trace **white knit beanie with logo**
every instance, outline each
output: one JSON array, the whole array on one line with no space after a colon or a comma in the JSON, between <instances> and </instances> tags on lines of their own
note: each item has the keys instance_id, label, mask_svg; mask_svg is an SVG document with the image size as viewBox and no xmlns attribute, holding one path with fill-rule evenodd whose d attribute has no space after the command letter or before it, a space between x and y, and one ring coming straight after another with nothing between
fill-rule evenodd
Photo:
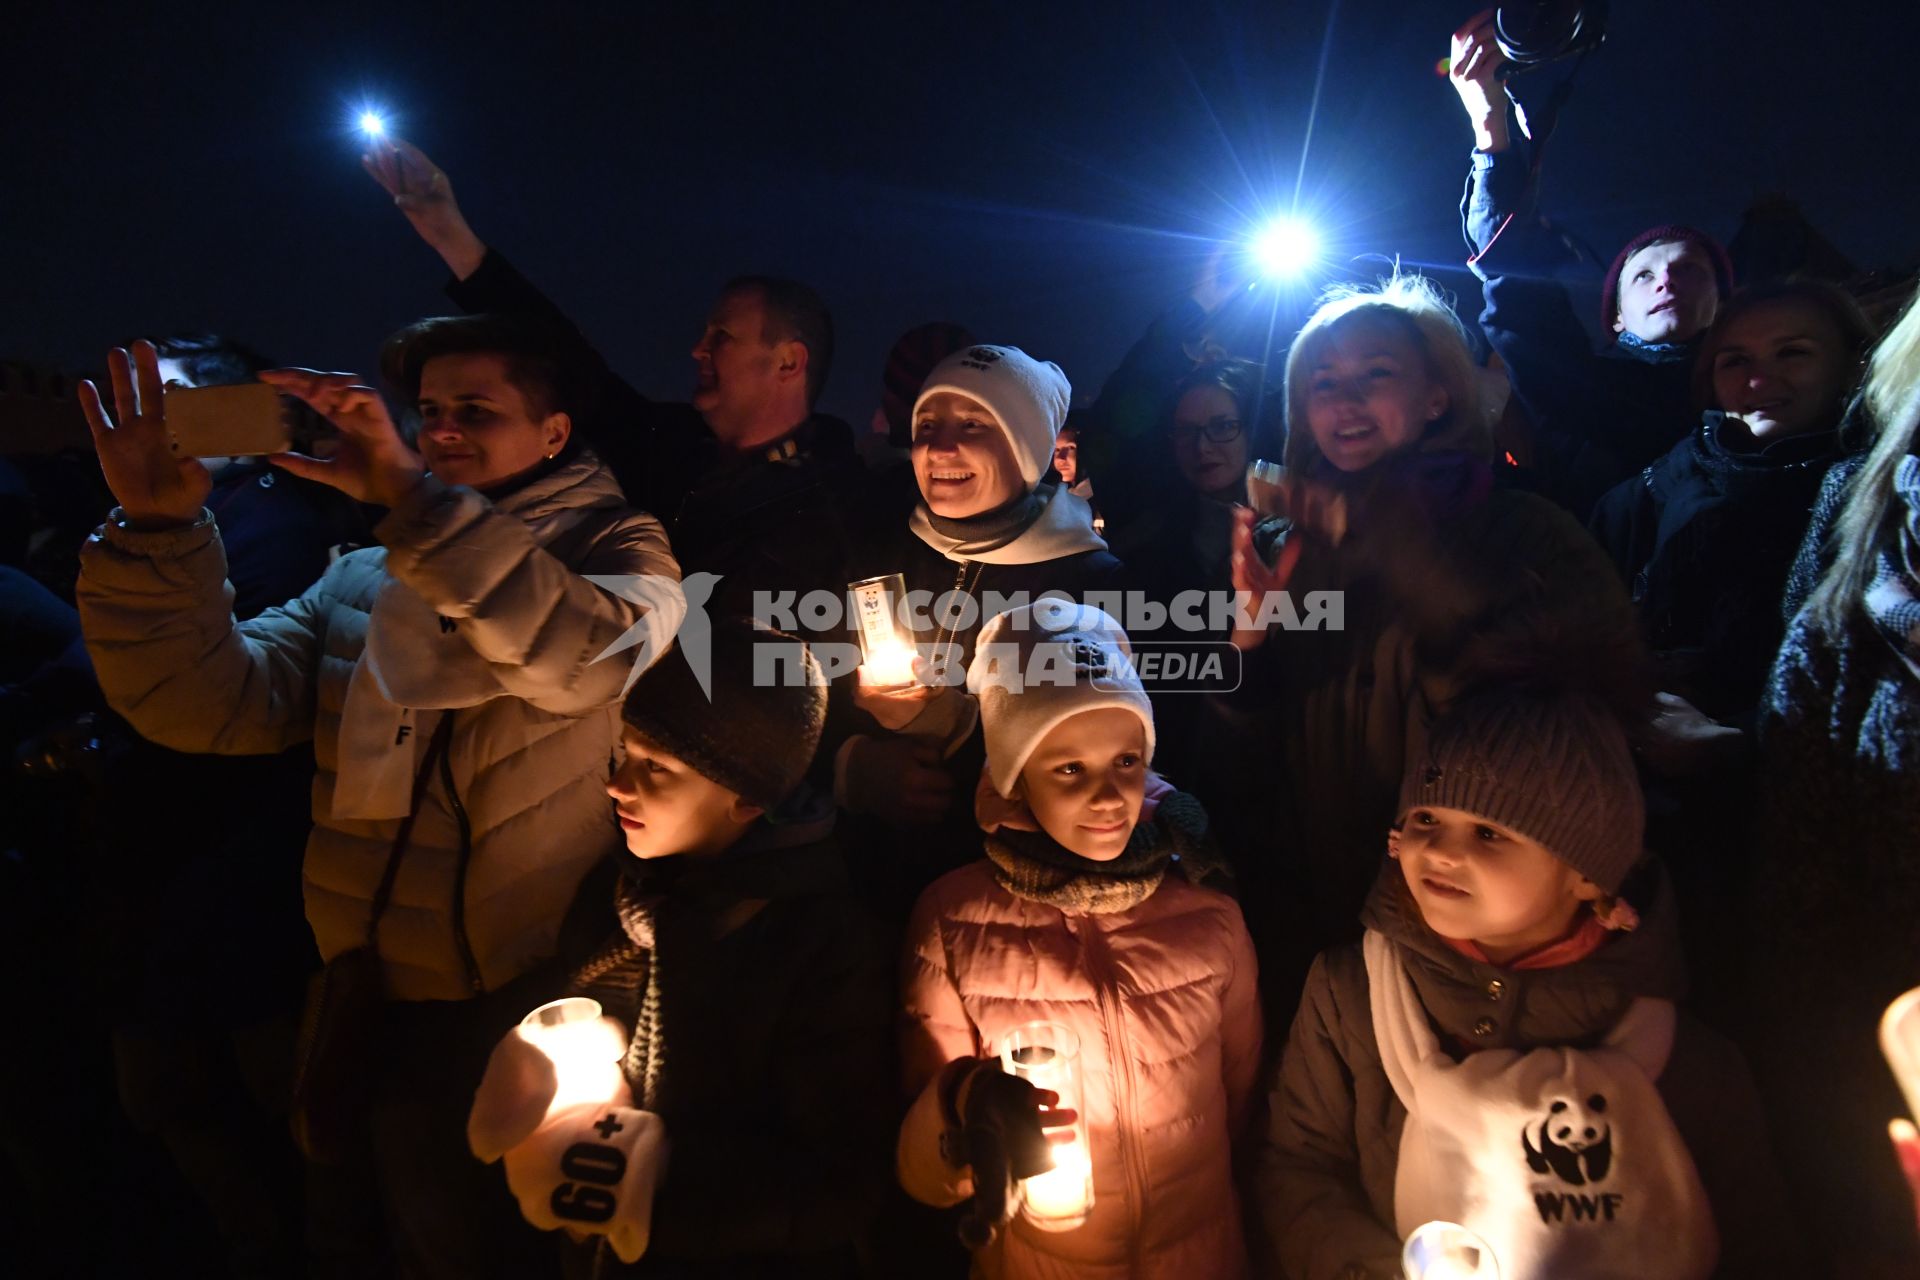
<instances>
[{"instance_id":1,"label":"white knit beanie with logo","mask_svg":"<svg viewBox=\"0 0 1920 1280\"><path fill-rule=\"evenodd\" d=\"M1150 764L1156 744L1152 708L1132 660L1131 643L1116 621L1100 609L1052 597L994 615L983 627L968 671L967 686L978 700L991 781L1001 796L1009 798L1031 753L1052 729L1075 714L1108 707L1125 708L1138 716L1145 730L1144 761Z\"/></svg>"},{"instance_id":2,"label":"white knit beanie with logo","mask_svg":"<svg viewBox=\"0 0 1920 1280\"><path fill-rule=\"evenodd\" d=\"M914 404L916 418L921 404L933 395L945 392L961 394L981 403L992 413L1006 434L1022 476L1030 492L1047 471L1059 429L1064 422L1071 402L1071 386L1061 369L1052 362L1037 361L1015 347L978 345L959 350L933 367Z\"/></svg>"}]
</instances>

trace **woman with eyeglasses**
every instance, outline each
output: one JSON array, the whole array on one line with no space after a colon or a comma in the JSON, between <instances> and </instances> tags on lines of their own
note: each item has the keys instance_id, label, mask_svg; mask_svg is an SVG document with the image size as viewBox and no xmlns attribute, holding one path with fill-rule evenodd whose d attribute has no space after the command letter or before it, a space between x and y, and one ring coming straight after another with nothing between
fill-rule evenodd
<instances>
[{"instance_id":1,"label":"woman with eyeglasses","mask_svg":"<svg viewBox=\"0 0 1920 1280\"><path fill-rule=\"evenodd\" d=\"M1114 532L1115 549L1142 587L1164 603L1183 591L1230 591L1231 510L1246 501L1246 470L1254 457L1276 455L1279 447L1278 396L1268 399L1261 366L1243 359L1221 359L1199 365L1175 383L1167 400L1170 407L1156 443L1181 481L1164 487L1158 501Z\"/></svg>"}]
</instances>

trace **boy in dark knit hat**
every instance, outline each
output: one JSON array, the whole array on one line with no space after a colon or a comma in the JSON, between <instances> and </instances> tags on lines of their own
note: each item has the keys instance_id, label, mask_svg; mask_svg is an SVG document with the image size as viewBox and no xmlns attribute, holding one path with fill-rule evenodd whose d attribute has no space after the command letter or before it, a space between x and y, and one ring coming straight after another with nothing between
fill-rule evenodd
<instances>
[{"instance_id":1,"label":"boy in dark knit hat","mask_svg":"<svg viewBox=\"0 0 1920 1280\"><path fill-rule=\"evenodd\" d=\"M476 1098L469 1137L481 1160L505 1158L508 1181L533 1225L567 1230L570 1273L839 1277L853 1272L853 1242L887 1181L893 1002L887 964L853 898L832 833L833 805L803 782L821 735L827 692L820 668L802 641L742 619L715 619L707 656L670 653L639 678L624 704L624 756L607 787L627 841L612 884L588 878L568 933L606 940L573 970L563 992L599 1001L623 1081L606 1100L554 1105L555 1076L519 1028L504 1039ZM693 663L708 666L709 698Z\"/></svg>"},{"instance_id":2,"label":"boy in dark knit hat","mask_svg":"<svg viewBox=\"0 0 1920 1280\"><path fill-rule=\"evenodd\" d=\"M1685 979L1665 875L1642 851L1644 808L1624 731L1608 710L1579 696L1503 692L1469 699L1435 726L1425 750L1411 755L1386 867L1363 913L1364 941L1322 954L1312 971L1270 1101L1271 1117L1256 1190L1273 1262L1295 1280L1397 1278L1402 1240L1425 1221L1465 1224L1489 1246L1506 1280L1636 1275L1686 1277L1800 1275L1753 1085L1736 1050L1674 1009Z\"/></svg>"}]
</instances>

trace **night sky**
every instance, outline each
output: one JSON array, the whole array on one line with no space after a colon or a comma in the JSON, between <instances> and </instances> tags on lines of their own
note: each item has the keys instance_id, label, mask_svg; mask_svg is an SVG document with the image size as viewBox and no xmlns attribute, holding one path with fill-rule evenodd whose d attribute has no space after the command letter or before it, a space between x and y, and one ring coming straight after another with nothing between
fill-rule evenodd
<instances>
[{"instance_id":1,"label":"night sky","mask_svg":"<svg viewBox=\"0 0 1920 1280\"><path fill-rule=\"evenodd\" d=\"M1207 4L968 4L938 6L461 4L357 10L263 5L40 6L9 17L0 74L6 162L0 209L0 356L92 369L107 344L147 330L228 330L287 362L366 370L383 335L412 318L445 310L440 265L361 170L348 122L360 101L380 103L449 174L473 227L548 289L643 392L677 400L689 391L689 349L718 284L744 270L793 274L816 284L836 311L841 346L824 407L862 423L872 414L885 347L908 324L949 318L1058 362L1088 396L1156 310L1180 293L1211 245L1291 202L1329 15L1333 30L1301 196L1335 240L1335 272L1370 274L1366 253L1458 268L1457 199L1472 136L1435 65L1469 7L1422 0ZM1588 64L1549 159L1549 207L1605 254L1645 224L1680 219L1729 236L1755 193L1784 190L1860 265L1910 265L1920 254L1913 171L1920 148L1913 69L1920 47L1909 3L1777 6L1733 0L1615 0L1611 40Z\"/></svg>"}]
</instances>

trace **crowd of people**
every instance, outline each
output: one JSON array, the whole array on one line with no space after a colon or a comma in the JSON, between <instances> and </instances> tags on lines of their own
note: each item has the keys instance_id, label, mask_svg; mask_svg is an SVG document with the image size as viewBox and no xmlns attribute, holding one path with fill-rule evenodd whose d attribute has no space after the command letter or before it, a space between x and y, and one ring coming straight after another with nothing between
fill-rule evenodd
<instances>
[{"instance_id":1,"label":"crowd of people","mask_svg":"<svg viewBox=\"0 0 1920 1280\"><path fill-rule=\"evenodd\" d=\"M1514 131L1485 14L1455 33L1451 76L1476 140L1460 212L1484 303L1475 332L1435 282L1410 273L1329 291L1270 362L1229 356L1218 332L1244 290L1221 258L1086 397L1057 365L951 322L917 326L886 357L880 408L863 432L815 409L835 356L832 314L808 284L755 274L729 280L700 328L690 402L651 400L464 216L445 172L403 139L377 142L365 167L447 269L454 314L421 319L386 340L378 380L285 367L218 335L153 335L116 348L81 398L106 490L82 539L44 486L35 518L5 523L0 718L16 762L6 780L11 990L60 1052L3 1056L9 1197L43 1227L67 1221L104 1141L73 1116L108 1099L167 1156L238 1276L1392 1277L1424 1223L1472 1232L1449 1273L1509 1278L1910 1275L1919 1261L1920 1139L1886 1137L1904 1104L1874 1040L1881 1011L1920 975L1920 304L1881 324L1831 281L1741 279L1712 235L1666 224L1631 238L1606 270L1598 353L1559 279L1528 138ZM167 425L169 389L262 381L327 425L273 457L179 457ZM906 603L879 622L809 605L874 581ZM1219 661L1226 679L1161 681L1149 656Z\"/></svg>"}]
</instances>

